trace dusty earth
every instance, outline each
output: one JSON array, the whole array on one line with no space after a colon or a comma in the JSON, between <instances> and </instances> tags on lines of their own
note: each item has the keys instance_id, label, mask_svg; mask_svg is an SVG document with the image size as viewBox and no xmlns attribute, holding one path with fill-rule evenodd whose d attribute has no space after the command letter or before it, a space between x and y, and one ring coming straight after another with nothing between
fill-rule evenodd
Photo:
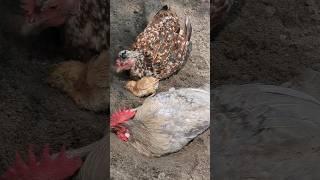
<instances>
[{"instance_id":1,"label":"dusty earth","mask_svg":"<svg viewBox=\"0 0 320 180\"><path fill-rule=\"evenodd\" d=\"M32 46L20 40L14 40L12 34L3 33L7 30L12 31L7 21L9 16L1 16L0 51L0 101L0 175L14 158L14 151L24 151L28 144L32 143L40 146L49 142L55 151L64 143L70 148L82 147L102 137L105 127L105 114L97 114L78 109L66 95L55 89L50 88L45 81L51 65L65 60L63 53L52 50L59 46L54 37L48 40L46 33L52 34L56 32L46 32L42 37L32 42ZM281 84L298 74L300 69L320 61L319 55L320 23L319 11L320 3L315 0L295 0L291 1L283 0L235 0L235 4L225 25L215 30L211 37L214 41L211 44L213 60L211 64L215 85L228 84L242 84L250 82L262 82L270 84ZM115 136L111 134L111 172L113 179L164 179L168 178L175 179L208 179L209 171L209 132L206 132L179 152L162 158L152 159L141 156L130 146L118 140ZM161 82L159 91L163 91L172 87L196 87L208 80L209 49L209 16L197 2L192 0L181 0L169 3L178 9L178 14L192 14L191 19L194 29L192 40L194 45L192 55L185 67L176 75L165 81ZM121 0L117 5L111 0L111 21L115 27L111 29L111 57L114 58L118 51L130 45L136 35L145 27L147 19L145 14L155 12L159 5L150 5L144 10L142 1L133 0L129 1ZM111 112L120 107L134 107L142 103L143 99L134 98L122 88L126 76L115 76L112 83Z\"/></svg>"},{"instance_id":2,"label":"dusty earth","mask_svg":"<svg viewBox=\"0 0 320 180\"><path fill-rule=\"evenodd\" d=\"M209 25L209 9L199 3L199 1L187 0L181 0L163 1L160 3L156 1L152 1L134 0L130 1L124 0L111 0L111 58L115 59L119 51L129 47L139 33L143 31L148 19L154 15L162 7L161 3L166 4L174 8L183 23L186 15L190 17L193 28L192 40L193 48L190 59L182 70L177 74L166 80L160 82L160 86L159 91L165 91L172 87L178 88L181 87L199 87L205 83L209 83L210 46ZM129 144L119 141L113 133L110 138L111 144L111 177L114 179L209 179L210 172L209 149L210 145L209 140L209 130L180 151L176 153L160 158L148 158L141 155L132 147ZM135 107L139 105L143 102L143 98L136 98L122 87L129 76L125 75L114 75L111 87L111 111L115 111L117 108L126 107Z\"/></svg>"},{"instance_id":3,"label":"dusty earth","mask_svg":"<svg viewBox=\"0 0 320 180\"><path fill-rule=\"evenodd\" d=\"M313 0L295 0L291 1L283 0L263 0L259 1L251 0L236 0L231 13L224 27L217 29L212 35L213 41L212 45L213 53L213 62L212 71L214 75L214 81L215 85L228 84L239 84L251 82L260 82L272 84L279 84L288 80L297 75L300 69L304 67L309 67L315 63L320 62L320 53L319 49L320 43L320 9L320 5L319 1Z\"/></svg>"},{"instance_id":4,"label":"dusty earth","mask_svg":"<svg viewBox=\"0 0 320 180\"><path fill-rule=\"evenodd\" d=\"M51 65L66 60L65 54L60 50L61 43L56 40L59 39L58 31L54 30L43 32L39 37L27 39L17 36L18 28L21 21L18 14L14 16L17 11L11 11L17 4L6 4L4 1L0 9L0 85L0 130L1 134L0 139L0 174L3 174L4 171L14 159L15 151L19 151L24 154L29 144L34 144L39 150L44 144L48 144L52 147L53 151L58 151L63 144L69 149L78 148L89 144L101 138L107 125L105 121L106 117L105 113L98 114L79 109L68 96L56 89L50 88L46 82ZM9 17L15 23L9 22ZM6 9L11 12L2 11Z\"/></svg>"}]
</instances>

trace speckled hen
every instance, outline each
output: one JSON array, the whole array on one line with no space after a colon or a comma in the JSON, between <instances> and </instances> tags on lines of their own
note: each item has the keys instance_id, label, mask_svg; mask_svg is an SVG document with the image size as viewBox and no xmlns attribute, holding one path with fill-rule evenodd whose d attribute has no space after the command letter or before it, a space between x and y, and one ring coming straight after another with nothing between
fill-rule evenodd
<instances>
[{"instance_id":1,"label":"speckled hen","mask_svg":"<svg viewBox=\"0 0 320 180\"><path fill-rule=\"evenodd\" d=\"M106 110L109 106L109 101L107 97L109 95L108 76L108 52L106 52L109 47L109 1L89 0L22 0L22 6L25 11L25 18L27 22L23 28L24 33L26 34L52 27L61 27L64 33L64 48L68 54L81 59L91 59L89 63L84 63L72 60L61 63L57 65L55 70L50 74L49 81L51 86L59 88L65 92L82 108L97 111Z\"/></svg>"},{"instance_id":2,"label":"speckled hen","mask_svg":"<svg viewBox=\"0 0 320 180\"><path fill-rule=\"evenodd\" d=\"M153 18L142 33L139 34L129 50L123 50L120 52L116 61L116 70L118 73L129 69L131 77L135 80L141 79L143 77L147 77L151 76L160 80L167 78L180 70L186 62L192 49L191 41L192 27L189 18L186 17L184 30L181 29L178 17L176 13L166 5L153 17Z\"/></svg>"},{"instance_id":3,"label":"speckled hen","mask_svg":"<svg viewBox=\"0 0 320 180\"><path fill-rule=\"evenodd\" d=\"M21 5L25 12L25 16L26 22L23 28L23 32L26 34L36 31L40 31L50 27L62 27L64 32L65 46L69 48L71 47L77 50L78 54L84 51L93 51L97 53L104 49L107 49L109 41L109 1L90 0L21 0Z\"/></svg>"}]
</instances>

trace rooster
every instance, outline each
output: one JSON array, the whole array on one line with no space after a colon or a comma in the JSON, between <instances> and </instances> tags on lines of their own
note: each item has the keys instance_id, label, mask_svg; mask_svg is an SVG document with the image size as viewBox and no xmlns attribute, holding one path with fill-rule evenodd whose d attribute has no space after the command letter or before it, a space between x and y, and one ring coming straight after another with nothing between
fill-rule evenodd
<instances>
[{"instance_id":1,"label":"rooster","mask_svg":"<svg viewBox=\"0 0 320 180\"><path fill-rule=\"evenodd\" d=\"M87 0L22 0L22 7L25 11L26 24L23 28L26 34L36 31L40 31L52 27L60 27L64 30L65 49L76 54L82 56L82 60L90 57L90 61L86 63L74 60L63 62L55 66L56 68L51 73L48 81L51 86L58 88L67 93L75 102L79 107L95 111L106 110L109 106L109 102L108 98L109 94L108 77L108 53L106 52L109 46L108 34L109 30L108 20L109 14L109 1Z\"/></svg>"},{"instance_id":2,"label":"rooster","mask_svg":"<svg viewBox=\"0 0 320 180\"><path fill-rule=\"evenodd\" d=\"M217 147L215 151L215 156L221 157L213 161L215 165L221 167L214 173L217 179L233 179L242 175L247 174L255 174L256 179L320 179L319 166L319 154L313 150L319 146L320 128L320 66L313 69L307 69L298 77L291 81L280 86L257 84L233 85L227 85L219 87L212 91L214 102L212 108L215 115L213 128L214 146ZM227 162L238 162L233 165ZM229 174L234 171L233 175Z\"/></svg>"},{"instance_id":3,"label":"rooster","mask_svg":"<svg viewBox=\"0 0 320 180\"><path fill-rule=\"evenodd\" d=\"M208 129L210 122L210 96L208 85L200 89L184 88L176 90L171 89L167 92L160 93L152 97L148 97L143 104L143 105L135 109L122 110L112 114L109 122L112 129L122 141L128 142L134 146L139 152L145 155L157 157L178 151L194 138ZM97 179L109 179L108 170L105 168L109 166L109 136L105 135L103 138L87 146L77 149L52 155L50 159L57 159L61 153L65 159L54 165L59 164L59 167L50 167L60 172L65 172L65 178L73 174L78 180ZM41 169L41 172L33 171L36 176L40 174L46 178L51 177L51 172L50 168ZM31 180L32 174L16 174L10 177L26 177L21 180ZM15 166L9 168L4 176L12 170ZM79 162L79 158L85 159L83 163ZM70 164L69 170L64 168ZM72 173L79 169L77 174Z\"/></svg>"},{"instance_id":4,"label":"rooster","mask_svg":"<svg viewBox=\"0 0 320 180\"><path fill-rule=\"evenodd\" d=\"M66 153L64 148L62 148L61 152L54 157L50 156L49 146L46 145L41 156L40 161L36 156L33 150L33 146L30 146L28 152L28 161L26 162L23 161L19 153L16 153L16 160L12 166L0 177L1 180L50 180L61 180L69 178L73 176L76 171L80 168L82 164L82 160L78 157L67 157Z\"/></svg>"},{"instance_id":5,"label":"rooster","mask_svg":"<svg viewBox=\"0 0 320 180\"><path fill-rule=\"evenodd\" d=\"M142 33L139 34L129 50L123 50L119 52L116 62L116 72L119 73L123 71L130 71L131 77L135 80L151 76L160 80L167 78L180 70L186 62L192 49L191 41L192 27L188 18L186 18L184 31L180 28L178 15L166 5L162 7L153 18ZM153 88L157 86L149 86Z\"/></svg>"},{"instance_id":6,"label":"rooster","mask_svg":"<svg viewBox=\"0 0 320 180\"><path fill-rule=\"evenodd\" d=\"M235 177L229 173L231 169L237 173L241 170L241 163L230 165L230 161L242 161L247 164L249 156L258 161L251 164L256 168L259 161L263 164L257 168L271 166L261 173L264 178L271 179L280 171L288 173L278 173L282 177L296 177L301 180L307 177L320 177L318 171L318 154L313 151L319 141L320 91L320 65L312 69L308 69L297 78L280 86L255 84L239 85L226 85L213 90L213 100L212 109L215 114L212 118L214 119L214 144L218 147L215 154L223 158L220 162L216 158L214 163L228 163L215 173L216 178ZM122 110L111 115L110 125L120 139L133 145L140 152L150 156L159 156L179 150L196 136L208 128L210 119L209 114L209 87L206 86L202 89L185 88L161 93L153 97L148 97L142 106L135 109ZM26 167L18 156L17 161L20 166L13 165L1 178L5 180L17 179L32 180L33 174L49 179L52 172L64 172L60 179L68 178L79 169L79 173L75 175L79 180L96 179L107 179L109 174L106 168L109 164L108 138L107 134L100 140L82 148L60 153L51 156L49 160L59 159L59 154L64 157L62 163L56 163L48 168L43 168L41 163L36 163L42 173L36 171L21 173L14 173ZM282 144L287 147L289 143L298 149L290 148L281 148ZM302 168L296 164L308 164L310 168ZM284 155L292 152L293 156L284 157ZM86 157L83 163L77 158ZM285 151L277 153L281 149ZM275 164L278 168L272 168ZM257 175L257 170L253 170ZM143 139L139 139L143 135Z\"/></svg>"},{"instance_id":7,"label":"rooster","mask_svg":"<svg viewBox=\"0 0 320 180\"><path fill-rule=\"evenodd\" d=\"M124 110L114 113L111 117L111 123L110 125L113 130L122 141L127 141L137 149L137 151L147 156L152 156L157 157L178 151L189 142L208 128L210 123L210 94L208 88L204 89L183 88L176 90L172 89L167 92L162 92L152 97L148 97L141 106L135 109Z\"/></svg>"},{"instance_id":8,"label":"rooster","mask_svg":"<svg viewBox=\"0 0 320 180\"><path fill-rule=\"evenodd\" d=\"M66 179L87 180L95 179L100 180L109 179L109 175L107 167L109 166L109 160L108 162L109 153L108 149L109 145L108 137L106 136L100 140L89 145L78 149L66 151L64 147L62 147L61 151L55 154L50 154L49 147L47 144L43 149L42 157L37 157L33 151L33 146L30 146L28 152L28 158L27 162L23 161L19 153L16 153L16 159L14 163L10 166L2 176L0 176L0 180L62 180ZM85 159L84 161L81 159Z\"/></svg>"}]
</instances>

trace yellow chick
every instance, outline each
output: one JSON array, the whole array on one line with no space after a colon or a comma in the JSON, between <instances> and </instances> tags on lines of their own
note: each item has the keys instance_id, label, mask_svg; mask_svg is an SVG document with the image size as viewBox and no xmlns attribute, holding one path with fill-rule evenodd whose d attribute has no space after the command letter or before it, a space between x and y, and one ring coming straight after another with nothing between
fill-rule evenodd
<instances>
[{"instance_id":1,"label":"yellow chick","mask_svg":"<svg viewBox=\"0 0 320 180\"><path fill-rule=\"evenodd\" d=\"M159 79L155 78L151 76L147 76L149 77L144 77L137 81L128 81L125 87L128 90L136 96L138 97L142 97L147 96L151 94L155 94L159 84Z\"/></svg>"},{"instance_id":2,"label":"yellow chick","mask_svg":"<svg viewBox=\"0 0 320 180\"><path fill-rule=\"evenodd\" d=\"M91 59L88 63L84 63L77 61L69 61L63 62L57 65L51 73L49 77L48 81L51 86L59 89L63 91L69 95L79 107L89 110L96 111L100 111L107 110L109 106L109 80L108 55L107 51L103 51L100 55Z\"/></svg>"}]
</instances>

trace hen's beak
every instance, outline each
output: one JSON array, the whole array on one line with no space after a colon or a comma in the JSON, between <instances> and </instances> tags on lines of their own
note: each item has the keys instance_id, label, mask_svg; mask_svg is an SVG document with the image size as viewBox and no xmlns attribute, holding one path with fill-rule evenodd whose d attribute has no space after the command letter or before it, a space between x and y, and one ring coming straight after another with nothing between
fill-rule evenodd
<instances>
[{"instance_id":1,"label":"hen's beak","mask_svg":"<svg viewBox=\"0 0 320 180\"><path fill-rule=\"evenodd\" d=\"M116 69L116 73L120 73L122 70L122 64L119 58L116 60L115 69Z\"/></svg>"},{"instance_id":2,"label":"hen's beak","mask_svg":"<svg viewBox=\"0 0 320 180\"><path fill-rule=\"evenodd\" d=\"M120 73L121 71L122 70L118 67L116 67L116 73Z\"/></svg>"}]
</instances>

